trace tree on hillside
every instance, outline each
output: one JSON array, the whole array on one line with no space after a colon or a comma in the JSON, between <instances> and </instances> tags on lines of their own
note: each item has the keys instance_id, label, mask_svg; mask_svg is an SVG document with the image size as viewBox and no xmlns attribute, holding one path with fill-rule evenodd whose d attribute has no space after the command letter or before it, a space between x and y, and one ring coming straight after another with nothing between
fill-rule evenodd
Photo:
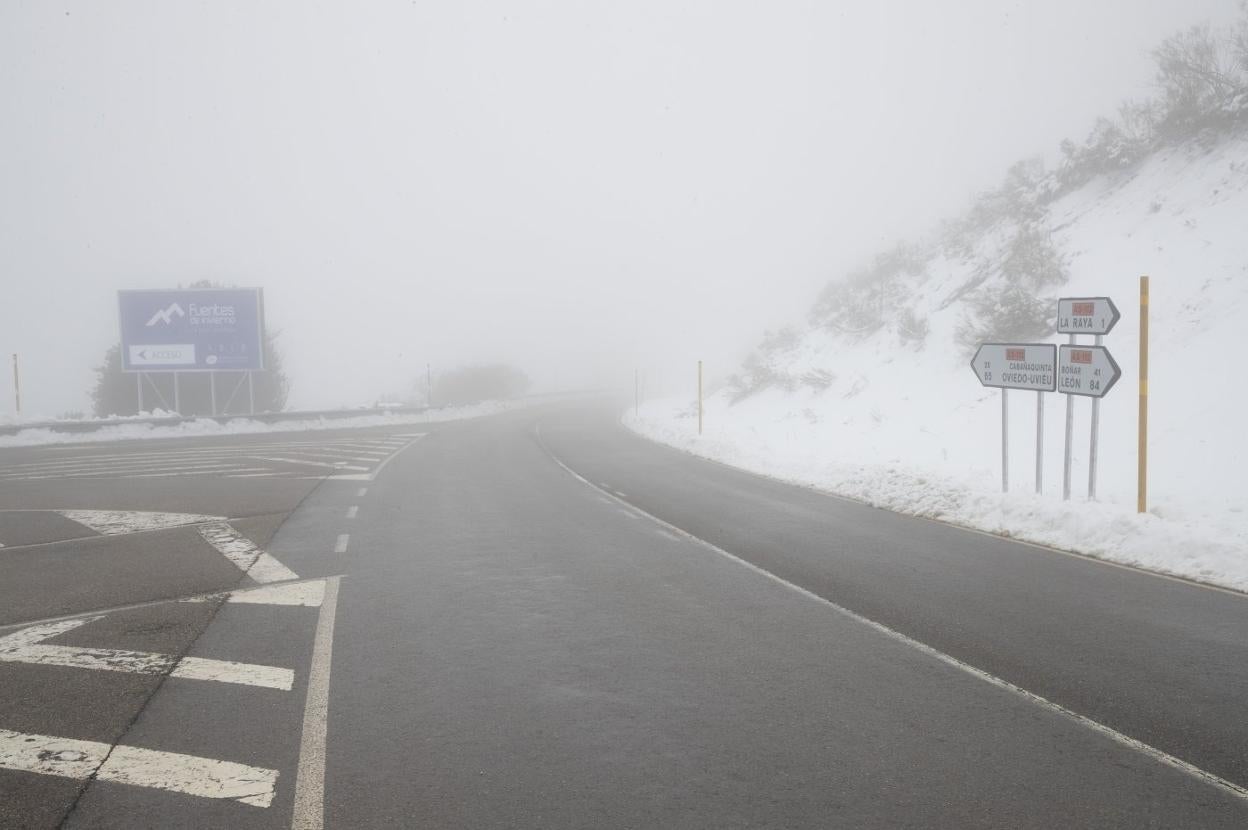
<instances>
[{"instance_id":1,"label":"tree on hillside","mask_svg":"<svg viewBox=\"0 0 1248 830\"><path fill-rule=\"evenodd\" d=\"M1222 106L1243 88L1244 81L1235 59L1233 41L1216 33L1207 25L1193 27L1170 37L1153 51L1157 65L1157 81L1162 93L1165 113L1158 128L1166 135L1185 135L1217 119L1222 112Z\"/></svg>"},{"instance_id":2,"label":"tree on hillside","mask_svg":"<svg viewBox=\"0 0 1248 830\"><path fill-rule=\"evenodd\" d=\"M493 364L466 367L438 375L434 384L432 403L437 406L462 406L490 400L500 400L517 397L527 391L531 381L520 369L504 364Z\"/></svg>"}]
</instances>

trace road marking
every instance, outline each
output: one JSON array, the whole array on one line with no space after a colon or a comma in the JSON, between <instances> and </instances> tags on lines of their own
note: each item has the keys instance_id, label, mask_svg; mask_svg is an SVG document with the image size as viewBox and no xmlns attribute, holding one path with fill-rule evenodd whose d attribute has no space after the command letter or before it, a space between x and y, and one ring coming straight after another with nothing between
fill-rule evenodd
<instances>
[{"instance_id":1,"label":"road marking","mask_svg":"<svg viewBox=\"0 0 1248 830\"><path fill-rule=\"evenodd\" d=\"M922 653L948 666L1025 700L1099 734L1114 742L1242 800L1248 800L1248 789L1216 775L1037 694L976 667L898 631L838 604L727 551L664 520L616 496L618 503L648 519L681 538L699 545L787 589L816 602L855 622L862 624L895 641ZM567 473L587 486L602 491L603 489L571 469L542 443L539 425L537 436L548 456Z\"/></svg>"},{"instance_id":2,"label":"road marking","mask_svg":"<svg viewBox=\"0 0 1248 830\"><path fill-rule=\"evenodd\" d=\"M317 607L322 604L325 590L325 580L313 580L313 581L276 585L268 585L257 588L234 591L228 595L227 602L232 603Z\"/></svg>"},{"instance_id":3,"label":"road marking","mask_svg":"<svg viewBox=\"0 0 1248 830\"><path fill-rule=\"evenodd\" d=\"M57 510L58 514L103 535L116 535L165 529L203 523L223 521L223 517L196 514L135 511L98 510Z\"/></svg>"},{"instance_id":4,"label":"road marking","mask_svg":"<svg viewBox=\"0 0 1248 830\"><path fill-rule=\"evenodd\" d=\"M347 508L346 519L356 519L358 512L358 506L353 505Z\"/></svg>"},{"instance_id":5,"label":"road marking","mask_svg":"<svg viewBox=\"0 0 1248 830\"><path fill-rule=\"evenodd\" d=\"M682 541L679 537L672 533L662 528L656 528L656 532L660 535L670 540L680 542L678 541Z\"/></svg>"},{"instance_id":6,"label":"road marking","mask_svg":"<svg viewBox=\"0 0 1248 830\"><path fill-rule=\"evenodd\" d=\"M314 461L305 459L271 456L252 456L258 460L290 464L294 465L318 467L336 470L368 471L368 467L348 464L344 462L329 463Z\"/></svg>"},{"instance_id":7,"label":"road marking","mask_svg":"<svg viewBox=\"0 0 1248 830\"><path fill-rule=\"evenodd\" d=\"M326 754L328 696L331 670L333 639L339 583L339 577L330 577L325 584L325 600L318 617L310 669L295 787L292 830L319 830L323 827L325 758Z\"/></svg>"},{"instance_id":8,"label":"road marking","mask_svg":"<svg viewBox=\"0 0 1248 830\"><path fill-rule=\"evenodd\" d=\"M347 550L349 542L349 534L343 533L345 534L339 534L336 541L334 552L337 553L345 553Z\"/></svg>"},{"instance_id":9,"label":"road marking","mask_svg":"<svg viewBox=\"0 0 1248 830\"><path fill-rule=\"evenodd\" d=\"M367 494L368 488L366 487L360 487L357 491L357 498L362 498Z\"/></svg>"},{"instance_id":10,"label":"road marking","mask_svg":"<svg viewBox=\"0 0 1248 830\"><path fill-rule=\"evenodd\" d=\"M404 438L410 438L406 442L396 448L393 453L386 458L375 468L371 472L367 480L371 481L395 458L404 450L413 445L416 441L425 437L427 433L414 433L409 436L405 435Z\"/></svg>"},{"instance_id":11,"label":"road marking","mask_svg":"<svg viewBox=\"0 0 1248 830\"><path fill-rule=\"evenodd\" d=\"M176 792L205 798L234 800L249 805L266 808L272 803L278 771L226 761L128 746L11 731L0 729L0 768L50 775L80 780L94 779Z\"/></svg>"},{"instance_id":12,"label":"road marking","mask_svg":"<svg viewBox=\"0 0 1248 830\"><path fill-rule=\"evenodd\" d=\"M264 583L299 579L297 575L269 554L244 537L226 522L222 521L198 526L201 537L221 553L247 575L256 581Z\"/></svg>"},{"instance_id":13,"label":"road marking","mask_svg":"<svg viewBox=\"0 0 1248 830\"><path fill-rule=\"evenodd\" d=\"M135 651L46 644L41 642L101 618L97 616L31 627L0 638L0 661L148 675L168 675L172 677L266 687L288 691L293 687L294 674L292 670L262 665Z\"/></svg>"}]
</instances>

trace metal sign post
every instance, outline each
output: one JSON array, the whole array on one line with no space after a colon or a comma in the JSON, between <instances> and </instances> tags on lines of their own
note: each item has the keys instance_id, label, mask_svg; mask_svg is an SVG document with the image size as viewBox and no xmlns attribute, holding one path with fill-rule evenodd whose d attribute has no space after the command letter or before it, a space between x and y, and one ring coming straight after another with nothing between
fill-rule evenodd
<instances>
[{"instance_id":1,"label":"metal sign post","mask_svg":"<svg viewBox=\"0 0 1248 830\"><path fill-rule=\"evenodd\" d=\"M700 437L703 433L703 361L699 359L698 364L698 433Z\"/></svg>"},{"instance_id":2,"label":"metal sign post","mask_svg":"<svg viewBox=\"0 0 1248 830\"><path fill-rule=\"evenodd\" d=\"M249 371L247 373L247 377L249 404L248 414L253 415L255 414L255 402L253 372Z\"/></svg>"},{"instance_id":3,"label":"metal sign post","mask_svg":"<svg viewBox=\"0 0 1248 830\"><path fill-rule=\"evenodd\" d=\"M181 416L180 395L179 372L173 372L174 392L174 406L175 412Z\"/></svg>"},{"instance_id":4,"label":"metal sign post","mask_svg":"<svg viewBox=\"0 0 1248 830\"><path fill-rule=\"evenodd\" d=\"M1073 344L1062 346L1059 352L1059 390L1067 395L1067 449L1064 488L1064 498L1069 500L1070 484L1070 446L1071 424L1070 415L1075 394L1093 398L1093 411L1090 444L1089 472L1089 498L1095 498L1099 420L1098 402L1114 385L1121 375L1121 370L1108 351L1102 345L1078 346Z\"/></svg>"},{"instance_id":5,"label":"metal sign post","mask_svg":"<svg viewBox=\"0 0 1248 830\"><path fill-rule=\"evenodd\" d=\"M1100 397L1094 397L1092 401L1089 454L1088 500L1096 500L1096 487L1098 452L1099 418ZM1103 341L1103 336L1098 334L1095 338L1095 346L1100 347Z\"/></svg>"},{"instance_id":6,"label":"metal sign post","mask_svg":"<svg viewBox=\"0 0 1248 830\"><path fill-rule=\"evenodd\" d=\"M1036 484L1038 493L1042 486L1043 420L1043 393L1054 391L1056 387L1057 367L1056 347L1051 344L1024 343L1016 344L986 343L979 346L972 361L972 367L983 386L1002 389L1002 491L1008 493L1008 389L1024 389L1037 391Z\"/></svg>"},{"instance_id":7,"label":"metal sign post","mask_svg":"<svg viewBox=\"0 0 1248 830\"><path fill-rule=\"evenodd\" d=\"M13 374L15 398L15 412L18 417L21 413L21 399L19 371L18 354L13 352L12 357Z\"/></svg>"},{"instance_id":8,"label":"metal sign post","mask_svg":"<svg viewBox=\"0 0 1248 830\"><path fill-rule=\"evenodd\" d=\"M1117 366L1102 346L1103 336L1111 331L1122 315L1109 297L1086 297L1082 298L1059 298L1058 303L1057 332L1069 334L1068 346L1063 347L1062 360L1066 361L1067 349L1075 347L1077 334L1095 335L1092 359L1097 359L1102 351L1115 371L1111 379L1105 372L1107 366L1099 365L1084 372L1082 363L1062 367L1062 392L1067 393L1065 439L1063 473L1063 500L1069 500L1071 492L1074 394L1093 396L1090 438L1088 498L1095 500L1099 433L1099 398L1104 395L1118 378ZM1081 360L1088 354L1081 351L1076 353Z\"/></svg>"},{"instance_id":9,"label":"metal sign post","mask_svg":"<svg viewBox=\"0 0 1248 830\"><path fill-rule=\"evenodd\" d=\"M1074 400L1072 395L1066 395L1063 475L1063 501L1069 501L1071 493L1072 465L1073 422L1074 414ZM1070 345L1074 345L1076 341L1075 334L1070 334L1068 341Z\"/></svg>"},{"instance_id":10,"label":"metal sign post","mask_svg":"<svg viewBox=\"0 0 1248 830\"><path fill-rule=\"evenodd\" d=\"M215 381L216 373L209 373L210 391L211 413L214 418L217 414L217 409L216 386Z\"/></svg>"},{"instance_id":11,"label":"metal sign post","mask_svg":"<svg viewBox=\"0 0 1248 830\"><path fill-rule=\"evenodd\" d=\"M136 374L137 384L137 413L141 415L144 410L144 399L143 388L144 374L140 372Z\"/></svg>"},{"instance_id":12,"label":"metal sign post","mask_svg":"<svg viewBox=\"0 0 1248 830\"><path fill-rule=\"evenodd\" d=\"M1043 391L1037 389L1036 396L1036 451L1035 474L1035 492L1040 495L1043 490L1044 407Z\"/></svg>"},{"instance_id":13,"label":"metal sign post","mask_svg":"<svg viewBox=\"0 0 1248 830\"><path fill-rule=\"evenodd\" d=\"M1147 464L1148 388L1148 364L1149 352L1148 347L1149 325L1149 276L1140 276L1139 382L1138 427L1137 506L1137 512L1144 513L1147 507Z\"/></svg>"},{"instance_id":14,"label":"metal sign post","mask_svg":"<svg viewBox=\"0 0 1248 830\"><path fill-rule=\"evenodd\" d=\"M1008 443L1009 443L1008 428L1008 388L1002 388L1001 392L1002 414L1002 426L1001 430L1002 444L1002 492L1008 492L1009 484Z\"/></svg>"}]
</instances>

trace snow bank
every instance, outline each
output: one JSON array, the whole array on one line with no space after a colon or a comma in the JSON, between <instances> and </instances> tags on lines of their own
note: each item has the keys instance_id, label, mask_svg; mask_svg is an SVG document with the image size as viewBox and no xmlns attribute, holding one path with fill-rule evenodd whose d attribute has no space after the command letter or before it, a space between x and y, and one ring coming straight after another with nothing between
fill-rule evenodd
<instances>
[{"instance_id":1,"label":"snow bank","mask_svg":"<svg viewBox=\"0 0 1248 830\"><path fill-rule=\"evenodd\" d=\"M905 342L889 328L858 338L814 326L798 332L795 341L764 356L782 377L819 376L827 385L778 384L732 403L732 389L720 390L706 402L706 434L698 440L689 400L653 402L625 423L649 437L707 457L893 509L1248 591L1248 379L1242 359L1248 336L1248 138L1242 134L1208 148L1195 143L1166 149L1119 179L1100 178L1049 205L1046 222L1053 242L1066 257L1070 279L1054 292L1066 296L1111 296L1124 317L1105 341L1124 374L1101 404L1098 503L1086 502L1090 401L1076 398L1073 501L1060 501L1065 395L1045 394L1045 494L1033 496L1036 396L1033 392L1011 391L1011 491L1000 494L1000 391L980 387L954 334L971 310L958 291L972 279L980 261L936 255L903 288L907 299L930 328L920 342ZM1138 275L1151 275L1149 514L1135 514L1139 313Z\"/></svg>"},{"instance_id":2,"label":"snow bank","mask_svg":"<svg viewBox=\"0 0 1248 830\"><path fill-rule=\"evenodd\" d=\"M532 400L494 401L469 406L437 409L422 413L408 414L383 413L331 419L327 418L265 422L242 419L234 419L224 422L202 419L171 425L156 425L145 423L127 423L102 427L95 431L82 433L61 433L46 429L28 429L11 436L0 436L0 448L54 444L77 444L116 441L204 436L294 432L425 424L466 419L495 414L533 404ZM149 413L142 417L159 417L160 413Z\"/></svg>"}]
</instances>

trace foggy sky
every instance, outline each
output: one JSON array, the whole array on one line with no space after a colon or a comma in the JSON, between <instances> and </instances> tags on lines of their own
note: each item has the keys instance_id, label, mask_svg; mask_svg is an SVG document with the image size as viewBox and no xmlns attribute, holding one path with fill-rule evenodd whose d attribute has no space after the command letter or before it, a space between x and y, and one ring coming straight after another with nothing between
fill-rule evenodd
<instances>
[{"instance_id":1,"label":"foggy sky","mask_svg":"<svg viewBox=\"0 0 1248 830\"><path fill-rule=\"evenodd\" d=\"M354 405L408 389L429 361L437 370L480 361L513 361L545 387L630 384L635 365L669 387L703 357L712 373L728 371L765 329L800 319L821 284L891 242L926 230L998 180L1009 163L1086 134L1095 116L1151 89L1150 47L1179 27L1234 16L1234 0L995 2L422 2L60 2L5 0L0 10L0 347L5 357L0 413L12 411L7 355L21 353L26 411L52 415L89 408L90 370L116 340L116 289L172 287L204 278L265 289L269 328L280 332L296 406Z\"/></svg>"}]
</instances>

